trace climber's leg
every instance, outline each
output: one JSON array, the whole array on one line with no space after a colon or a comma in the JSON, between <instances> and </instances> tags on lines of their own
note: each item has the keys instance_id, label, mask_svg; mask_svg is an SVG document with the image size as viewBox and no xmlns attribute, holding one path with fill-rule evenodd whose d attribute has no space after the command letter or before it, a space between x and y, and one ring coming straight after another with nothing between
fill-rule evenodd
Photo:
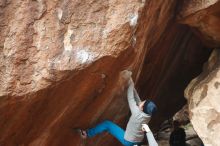
<instances>
[{"instance_id":1,"label":"climber's leg","mask_svg":"<svg viewBox=\"0 0 220 146\"><path fill-rule=\"evenodd\" d=\"M134 143L126 141L124 138L124 132L125 134L124 130L114 123L108 120L105 121L99 124L95 127L87 130L87 133L88 137L92 137L103 132L108 132L116 138L125 146L133 146L134 144Z\"/></svg>"},{"instance_id":2,"label":"climber's leg","mask_svg":"<svg viewBox=\"0 0 220 146\"><path fill-rule=\"evenodd\" d=\"M105 120L105 121L97 125L93 128L87 130L87 133L88 137L92 137L103 132L108 132L115 137L120 141L123 141L124 139L124 130L114 123L108 120Z\"/></svg>"}]
</instances>

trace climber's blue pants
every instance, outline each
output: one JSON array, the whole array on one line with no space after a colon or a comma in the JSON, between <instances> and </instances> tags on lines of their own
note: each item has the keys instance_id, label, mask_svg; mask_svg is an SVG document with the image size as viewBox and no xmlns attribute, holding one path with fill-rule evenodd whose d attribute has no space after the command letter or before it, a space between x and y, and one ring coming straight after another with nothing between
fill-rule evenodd
<instances>
[{"instance_id":1,"label":"climber's blue pants","mask_svg":"<svg viewBox=\"0 0 220 146\"><path fill-rule=\"evenodd\" d=\"M103 132L107 132L114 136L116 138L125 146L132 146L136 144L139 144L137 143L130 142L124 139L124 137L125 131L117 125L114 123L108 120L105 120L105 121L97 125L95 126L97 127L92 128L87 130L87 133L88 137L92 137Z\"/></svg>"}]
</instances>

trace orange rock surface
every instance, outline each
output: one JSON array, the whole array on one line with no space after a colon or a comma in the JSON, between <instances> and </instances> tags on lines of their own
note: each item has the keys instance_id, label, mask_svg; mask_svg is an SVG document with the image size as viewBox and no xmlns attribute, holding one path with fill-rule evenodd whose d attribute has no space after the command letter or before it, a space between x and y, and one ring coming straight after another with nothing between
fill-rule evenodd
<instances>
[{"instance_id":1,"label":"orange rock surface","mask_svg":"<svg viewBox=\"0 0 220 146\"><path fill-rule=\"evenodd\" d=\"M220 45L220 1L218 0L185 0L183 4L181 12L179 17L179 21L184 24L191 26L192 30L196 33L198 37L202 39L205 44L210 47L219 47Z\"/></svg>"}]
</instances>

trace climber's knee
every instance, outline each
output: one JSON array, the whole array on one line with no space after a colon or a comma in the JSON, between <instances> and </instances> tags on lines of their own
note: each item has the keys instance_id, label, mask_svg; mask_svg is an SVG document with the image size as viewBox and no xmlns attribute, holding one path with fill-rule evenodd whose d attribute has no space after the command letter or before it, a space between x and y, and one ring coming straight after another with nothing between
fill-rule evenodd
<instances>
[{"instance_id":1,"label":"climber's knee","mask_svg":"<svg viewBox=\"0 0 220 146\"><path fill-rule=\"evenodd\" d=\"M113 124L113 122L109 120L105 120L103 123L107 124L105 125L109 125Z\"/></svg>"}]
</instances>

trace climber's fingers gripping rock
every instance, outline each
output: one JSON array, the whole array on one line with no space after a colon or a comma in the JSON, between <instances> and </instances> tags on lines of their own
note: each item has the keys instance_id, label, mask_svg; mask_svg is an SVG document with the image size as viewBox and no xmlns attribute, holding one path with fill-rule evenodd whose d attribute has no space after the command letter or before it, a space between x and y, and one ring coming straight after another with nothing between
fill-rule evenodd
<instances>
[{"instance_id":1,"label":"climber's fingers gripping rock","mask_svg":"<svg viewBox=\"0 0 220 146\"><path fill-rule=\"evenodd\" d=\"M128 70L124 70L120 72L120 79L124 85L128 86L129 85L133 83L132 76L132 72Z\"/></svg>"}]
</instances>

